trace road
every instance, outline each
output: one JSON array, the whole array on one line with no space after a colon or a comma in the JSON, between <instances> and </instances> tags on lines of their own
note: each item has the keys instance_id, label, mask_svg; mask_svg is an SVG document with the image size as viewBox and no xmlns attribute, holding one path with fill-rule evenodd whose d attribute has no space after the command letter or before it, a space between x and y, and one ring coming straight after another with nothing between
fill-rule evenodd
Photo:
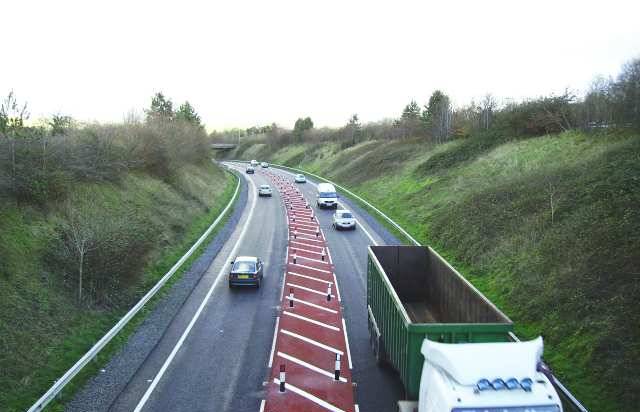
<instances>
[{"instance_id":1,"label":"road","mask_svg":"<svg viewBox=\"0 0 640 412\"><path fill-rule=\"evenodd\" d=\"M111 411L258 411L265 394L264 384L268 374L268 363L279 306L280 291L285 263L287 229L283 204L276 190L272 198L258 198L257 185L271 183L260 168L255 175L244 175L244 165L232 165L247 179L249 192L246 206L236 227L222 249L171 323L158 344L111 406ZM395 402L402 397L402 387L396 375L377 366L369 348L366 313L366 248L370 243L383 244L382 236L359 218L360 227L352 232L336 232L330 226L332 211L316 211L327 240L338 278L353 360L353 380L357 383L356 396L361 411L395 411ZM228 288L226 277L230 261L237 255L261 256L265 263L262 288ZM315 198L313 181L299 186L311 204ZM291 173L269 168L273 172L292 178Z\"/></svg>"}]
</instances>

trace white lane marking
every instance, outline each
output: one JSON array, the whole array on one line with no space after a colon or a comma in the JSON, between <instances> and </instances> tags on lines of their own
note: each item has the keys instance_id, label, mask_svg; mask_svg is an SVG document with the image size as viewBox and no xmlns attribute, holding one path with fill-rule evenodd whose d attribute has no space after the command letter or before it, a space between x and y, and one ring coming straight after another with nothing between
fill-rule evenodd
<instances>
[{"instance_id":1,"label":"white lane marking","mask_svg":"<svg viewBox=\"0 0 640 412\"><path fill-rule=\"evenodd\" d=\"M340 329L339 328L310 318L291 312L287 311L283 311L282 313L289 316L320 326L324 327L328 329L336 331L340 331Z\"/></svg>"},{"instance_id":2,"label":"white lane marking","mask_svg":"<svg viewBox=\"0 0 640 412\"><path fill-rule=\"evenodd\" d=\"M331 273L333 272L329 271L304 265L295 263L291 263L292 265L313 270L324 273Z\"/></svg>"},{"instance_id":3,"label":"white lane marking","mask_svg":"<svg viewBox=\"0 0 640 412\"><path fill-rule=\"evenodd\" d=\"M266 401L264 400L265 399L261 400L259 412L264 412L265 405Z\"/></svg>"},{"instance_id":4,"label":"white lane marking","mask_svg":"<svg viewBox=\"0 0 640 412\"><path fill-rule=\"evenodd\" d=\"M344 410L340 409L329 403L289 383L286 383L286 388L292 392L297 394L303 397L332 412L345 412ZM275 377L273 381L276 385L280 385L280 380Z\"/></svg>"},{"instance_id":5,"label":"white lane marking","mask_svg":"<svg viewBox=\"0 0 640 412\"><path fill-rule=\"evenodd\" d=\"M316 262L321 264L330 265L329 262L317 259L311 258L305 256L299 255L297 255L297 259L304 259L304 260Z\"/></svg>"},{"instance_id":6,"label":"white lane marking","mask_svg":"<svg viewBox=\"0 0 640 412\"><path fill-rule=\"evenodd\" d=\"M306 244L295 240L293 240L289 242L293 244L293 243L301 245L308 247L312 247L317 248L321 250L324 248L321 246L314 245L310 244Z\"/></svg>"},{"instance_id":7,"label":"white lane marking","mask_svg":"<svg viewBox=\"0 0 640 412\"><path fill-rule=\"evenodd\" d=\"M357 224L358 224L365 234L371 241L374 246L377 246L378 244L374 238L372 236L360 222L359 219L356 219ZM340 202L338 202L342 209L346 209L345 204ZM287 173L293 175L293 174L287 171L283 170L281 170L285 173ZM317 187L317 185L313 183L309 182L312 186Z\"/></svg>"},{"instance_id":8,"label":"white lane marking","mask_svg":"<svg viewBox=\"0 0 640 412\"><path fill-rule=\"evenodd\" d=\"M329 248L327 247L326 249L329 260L330 263L333 264L332 262L332 258L330 252L329 253Z\"/></svg>"},{"instance_id":9,"label":"white lane marking","mask_svg":"<svg viewBox=\"0 0 640 412\"><path fill-rule=\"evenodd\" d=\"M247 218L240 234L227 258L223 260L223 264L217 276L187 327L160 369L149 386L134 410L134 412L140 412L148 400L151 394L170 365L178 351L181 347L204 309L214 290L219 281L224 277L224 273L228 270L227 265L224 264L229 256L235 256L236 252L248 229L254 212L258 197L254 195ZM246 179L252 187L251 191L255 193L257 189L252 179Z\"/></svg>"},{"instance_id":10,"label":"white lane marking","mask_svg":"<svg viewBox=\"0 0 640 412\"><path fill-rule=\"evenodd\" d=\"M316 240L315 238L301 237L301 233L298 233L296 237L296 239L300 240L316 242L317 243L324 243L324 241L322 240ZM306 235L308 234L303 234Z\"/></svg>"},{"instance_id":11,"label":"white lane marking","mask_svg":"<svg viewBox=\"0 0 640 412\"><path fill-rule=\"evenodd\" d=\"M363 225L362 225L358 219L355 220L360 228L371 241L374 246L377 246L378 244L376 241Z\"/></svg>"},{"instance_id":12,"label":"white lane marking","mask_svg":"<svg viewBox=\"0 0 640 412\"><path fill-rule=\"evenodd\" d=\"M280 301L282 301L284 290L284 288L286 276L287 273L285 272L283 275L282 281L281 284L281 288Z\"/></svg>"},{"instance_id":13,"label":"white lane marking","mask_svg":"<svg viewBox=\"0 0 640 412\"><path fill-rule=\"evenodd\" d=\"M338 301L341 302L341 296L335 272L333 274L334 279L334 283L336 287L336 292L338 297Z\"/></svg>"},{"instance_id":14,"label":"white lane marking","mask_svg":"<svg viewBox=\"0 0 640 412\"><path fill-rule=\"evenodd\" d=\"M350 350L349 342L347 332L345 319L343 317L342 319L343 331L345 340L348 358L349 366L350 369L353 369L353 367Z\"/></svg>"},{"instance_id":15,"label":"white lane marking","mask_svg":"<svg viewBox=\"0 0 640 412\"><path fill-rule=\"evenodd\" d=\"M289 246L286 247L285 260L285 264L286 264L288 260L288 256Z\"/></svg>"},{"instance_id":16,"label":"white lane marking","mask_svg":"<svg viewBox=\"0 0 640 412\"><path fill-rule=\"evenodd\" d=\"M292 287L307 291L313 293L326 297L328 293L321 291L295 284L291 283L287 283L287 285ZM333 298L335 297L332 293L331 297Z\"/></svg>"},{"instance_id":17,"label":"white lane marking","mask_svg":"<svg viewBox=\"0 0 640 412\"><path fill-rule=\"evenodd\" d=\"M294 227L290 229L293 230L301 231L301 234L306 235L310 235L315 236L317 231L318 235L320 232L319 227L316 226L312 226L312 228L304 227ZM307 232L312 232L310 233L305 233Z\"/></svg>"},{"instance_id":18,"label":"white lane marking","mask_svg":"<svg viewBox=\"0 0 640 412\"><path fill-rule=\"evenodd\" d=\"M290 275L296 276L323 283L329 284L333 284L334 282L329 281L302 274L297 274L299 273L288 271L290 272L286 272Z\"/></svg>"},{"instance_id":19,"label":"white lane marking","mask_svg":"<svg viewBox=\"0 0 640 412\"><path fill-rule=\"evenodd\" d=\"M295 297L292 298L288 296L285 298L302 304L305 305L329 312L333 314L339 313L335 310L318 305Z\"/></svg>"},{"instance_id":20,"label":"white lane marking","mask_svg":"<svg viewBox=\"0 0 640 412\"><path fill-rule=\"evenodd\" d=\"M282 358L288 360L301 366L328 377L333 380L334 378L334 373L329 372L297 358L295 357L279 351L277 355ZM346 383L347 381L345 377L340 377L339 380Z\"/></svg>"},{"instance_id":21,"label":"white lane marking","mask_svg":"<svg viewBox=\"0 0 640 412\"><path fill-rule=\"evenodd\" d=\"M359 405L357 404L354 405L355 409L355 412L359 412Z\"/></svg>"},{"instance_id":22,"label":"white lane marking","mask_svg":"<svg viewBox=\"0 0 640 412\"><path fill-rule=\"evenodd\" d=\"M311 225L299 222L290 222L295 226L306 226L314 229L317 228L317 225Z\"/></svg>"},{"instance_id":23,"label":"white lane marking","mask_svg":"<svg viewBox=\"0 0 640 412\"><path fill-rule=\"evenodd\" d=\"M305 249L297 247L292 247L292 249L295 249L297 251L309 253L320 255L322 255L322 252L319 252Z\"/></svg>"},{"instance_id":24,"label":"white lane marking","mask_svg":"<svg viewBox=\"0 0 640 412\"><path fill-rule=\"evenodd\" d=\"M289 331L285 329L281 329L280 332L308 343L334 353L339 354L342 356L345 354L340 350L327 345L321 343L307 337Z\"/></svg>"},{"instance_id":25,"label":"white lane marking","mask_svg":"<svg viewBox=\"0 0 640 412\"><path fill-rule=\"evenodd\" d=\"M273 360L276 344L277 337L277 333L279 326L279 321L280 317L276 317L276 323L273 338L268 367L271 368L273 364Z\"/></svg>"}]
</instances>

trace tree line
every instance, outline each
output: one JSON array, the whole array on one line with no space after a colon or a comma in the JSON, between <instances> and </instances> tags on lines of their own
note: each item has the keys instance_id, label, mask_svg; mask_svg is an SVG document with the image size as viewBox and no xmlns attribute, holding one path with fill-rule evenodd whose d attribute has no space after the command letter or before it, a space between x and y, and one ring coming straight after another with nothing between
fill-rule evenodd
<instances>
[{"instance_id":1,"label":"tree line","mask_svg":"<svg viewBox=\"0 0 640 412\"><path fill-rule=\"evenodd\" d=\"M361 124L357 114L352 115L344 126L339 128L315 128L310 117L297 119L292 130L285 129L274 123L268 126L258 126L247 129L212 133L212 139L262 139L275 146L304 141L339 141L344 148L365 140L418 138L436 144L459 138L466 138L479 133L492 132L515 137L528 137L561 132L571 129L596 130L618 128L640 130L640 57L623 64L619 75L615 78L597 77L584 95L580 97L568 90L561 94L528 99L518 102L500 103L493 95L487 94L479 100L459 107L454 106L449 96L442 90L435 90L422 106L414 100L409 102L396 119Z\"/></svg>"}]
</instances>

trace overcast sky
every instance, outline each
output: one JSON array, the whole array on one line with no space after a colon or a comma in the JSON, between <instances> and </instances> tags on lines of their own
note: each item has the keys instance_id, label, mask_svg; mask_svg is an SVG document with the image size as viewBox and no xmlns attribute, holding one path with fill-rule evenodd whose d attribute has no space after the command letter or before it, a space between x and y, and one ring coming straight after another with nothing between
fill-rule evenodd
<instances>
[{"instance_id":1,"label":"overcast sky","mask_svg":"<svg viewBox=\"0 0 640 412\"><path fill-rule=\"evenodd\" d=\"M28 102L32 119L60 113L85 121L119 121L131 110L143 111L154 92L161 91L177 104L189 99L210 129L259 125L275 122L289 128L298 116L311 116L317 126L340 126L355 112L366 122L397 116L411 98L423 104L437 87L449 94L457 106L490 92L499 99L531 97L571 89L584 90L596 74L616 75L624 62L640 55L640 1L450 1L327 1L158 1L60 1L2 0L0 8L3 45L0 60L0 94L4 96L13 88L19 99Z\"/></svg>"}]
</instances>

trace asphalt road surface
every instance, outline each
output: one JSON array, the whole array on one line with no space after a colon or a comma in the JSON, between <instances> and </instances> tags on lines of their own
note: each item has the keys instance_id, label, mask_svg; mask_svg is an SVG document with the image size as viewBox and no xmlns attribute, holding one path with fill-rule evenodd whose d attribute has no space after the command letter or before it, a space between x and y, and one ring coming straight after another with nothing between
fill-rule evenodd
<instances>
[{"instance_id":1,"label":"asphalt road surface","mask_svg":"<svg viewBox=\"0 0 640 412\"><path fill-rule=\"evenodd\" d=\"M210 411L257 412L264 397L264 383L269 372L268 363L278 309L281 284L284 270L287 239L287 229L283 204L276 189L272 198L258 198L257 186L271 183L259 167L254 175L244 175L244 164L229 164L242 173L248 184L248 199L240 220L215 259L175 317L159 342L111 406L111 411ZM353 361L353 380L357 383L356 398L362 412L397 411L396 400L403 398L403 389L397 375L376 365L369 346L367 326L366 295L366 271L367 245L384 243L379 226L366 224L356 213L359 225L355 231L337 232L330 227L333 210L318 210L315 206L315 185L310 182L298 185L314 208L326 236L338 279ZM265 263L264 276L261 288L229 288L227 281L229 262L239 255L260 256ZM291 173L271 168L270 171L294 179Z\"/></svg>"}]
</instances>

